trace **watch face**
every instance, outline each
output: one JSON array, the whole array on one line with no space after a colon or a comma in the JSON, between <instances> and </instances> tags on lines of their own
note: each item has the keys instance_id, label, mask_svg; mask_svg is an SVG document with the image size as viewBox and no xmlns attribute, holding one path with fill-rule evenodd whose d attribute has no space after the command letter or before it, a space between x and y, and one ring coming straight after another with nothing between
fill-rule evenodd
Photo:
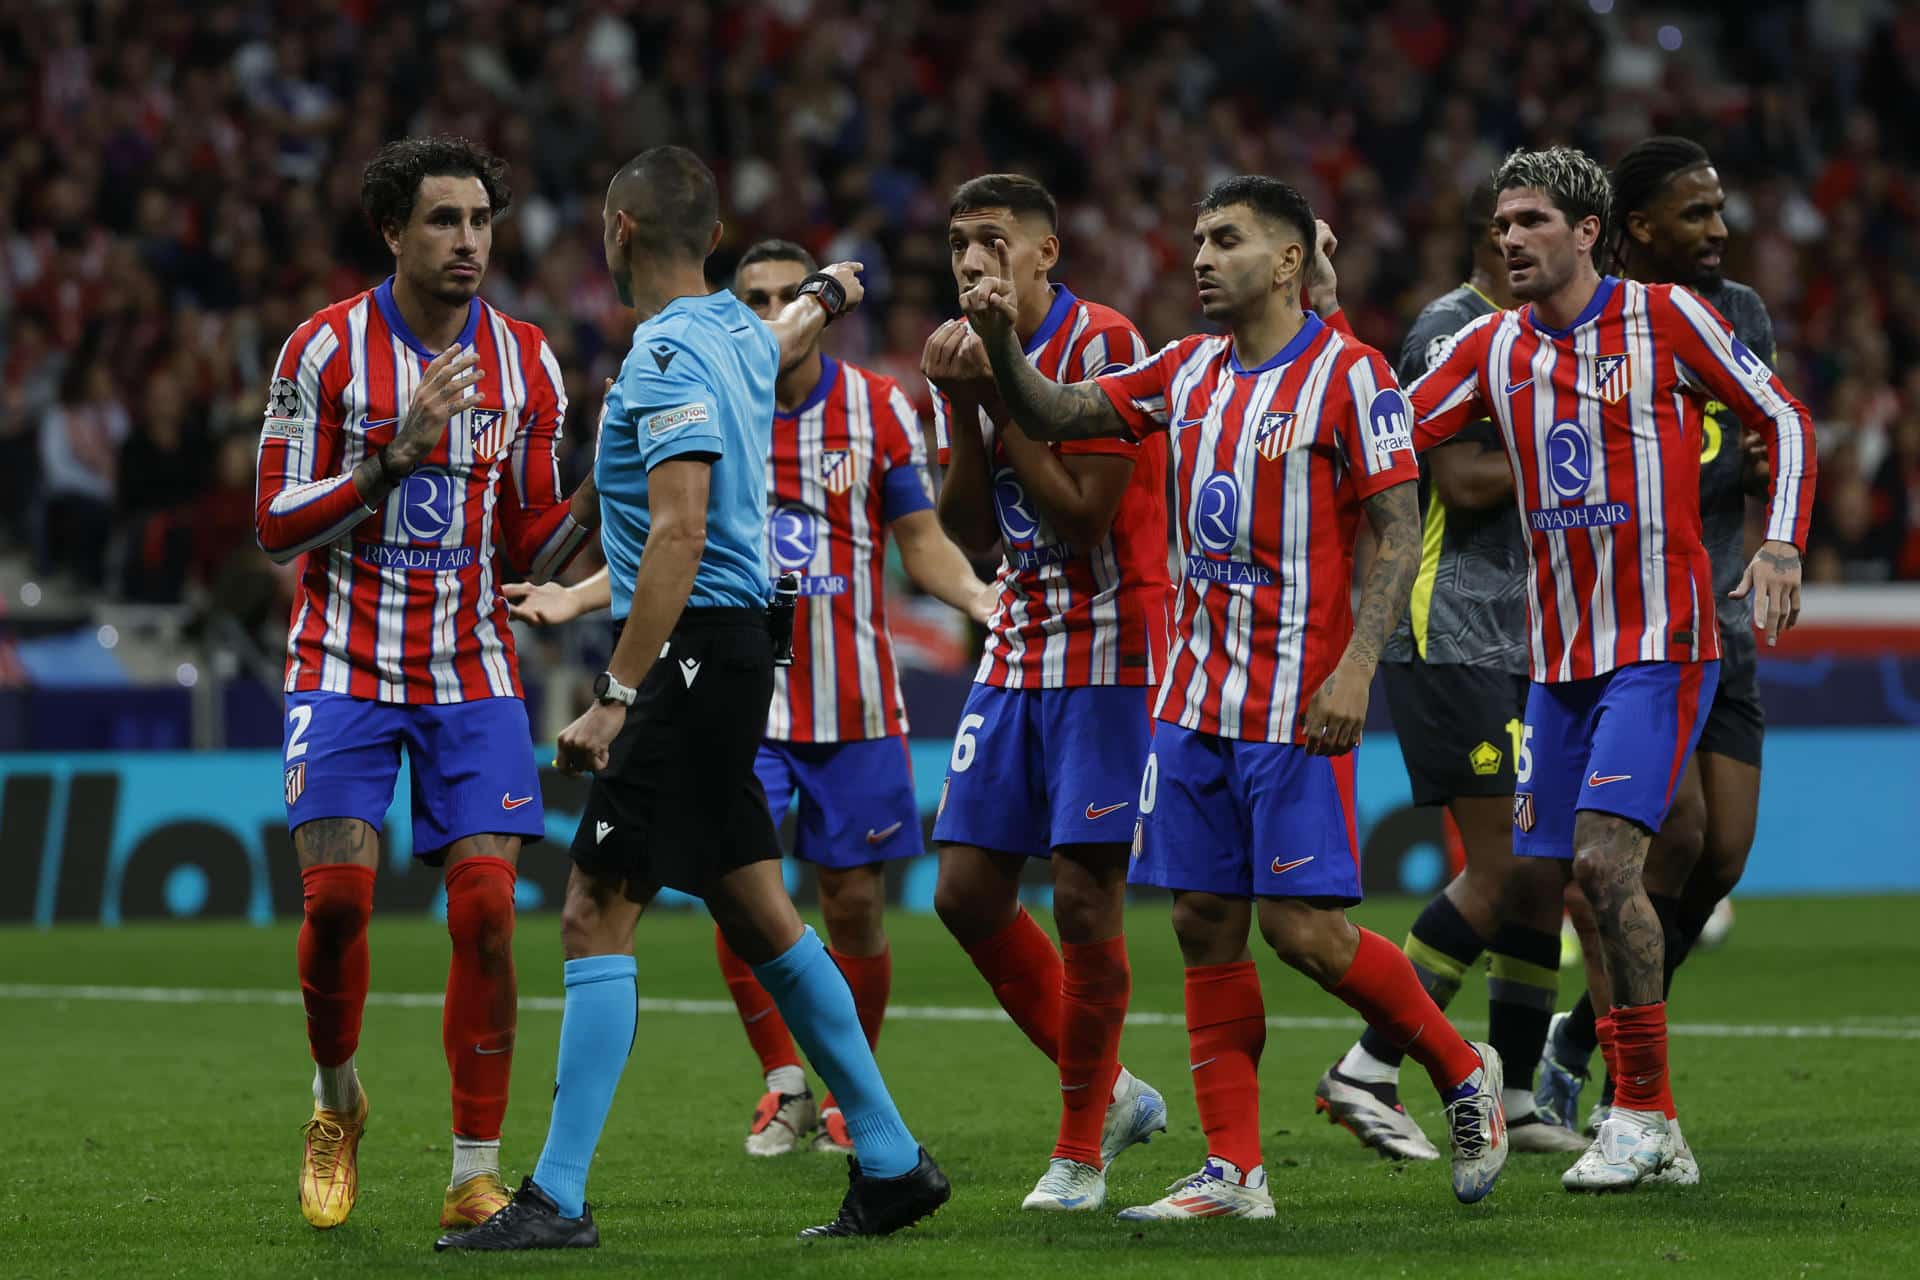
<instances>
[{"instance_id":1,"label":"watch face","mask_svg":"<svg viewBox=\"0 0 1920 1280\"><path fill-rule=\"evenodd\" d=\"M607 697L611 688L611 680L610 673L604 671L596 677L593 687L594 697L603 699Z\"/></svg>"}]
</instances>

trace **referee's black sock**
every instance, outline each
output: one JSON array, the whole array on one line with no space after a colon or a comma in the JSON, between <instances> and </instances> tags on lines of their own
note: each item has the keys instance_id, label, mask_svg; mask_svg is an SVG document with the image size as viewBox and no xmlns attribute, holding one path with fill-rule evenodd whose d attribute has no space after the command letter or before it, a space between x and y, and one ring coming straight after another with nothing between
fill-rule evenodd
<instances>
[{"instance_id":1,"label":"referee's black sock","mask_svg":"<svg viewBox=\"0 0 1920 1280\"><path fill-rule=\"evenodd\" d=\"M1420 981L1437 1006L1444 1010L1456 995L1465 974L1485 949L1485 943L1444 893L1437 894L1417 918L1403 947ZM1397 1067L1403 1059L1403 1051L1370 1026L1362 1035L1358 1044L1366 1053L1382 1063Z\"/></svg>"}]
</instances>

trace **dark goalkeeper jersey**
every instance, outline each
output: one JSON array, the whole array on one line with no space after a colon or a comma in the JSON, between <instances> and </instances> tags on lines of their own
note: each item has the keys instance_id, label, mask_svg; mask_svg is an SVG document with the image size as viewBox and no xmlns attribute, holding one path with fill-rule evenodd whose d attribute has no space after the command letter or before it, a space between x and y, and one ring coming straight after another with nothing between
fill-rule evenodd
<instances>
[{"instance_id":1,"label":"dark goalkeeper jersey","mask_svg":"<svg viewBox=\"0 0 1920 1280\"><path fill-rule=\"evenodd\" d=\"M1488 666L1524 675L1529 670L1526 607L1527 558L1525 537L1516 505L1508 500L1489 512L1449 509L1434 493L1428 463L1422 458L1420 492L1423 514L1423 552L1408 611L1389 641L1383 658L1406 663L1417 654L1428 663ZM1455 332L1475 319L1499 309L1483 294L1466 283L1426 305L1404 341L1397 372L1403 385L1409 386L1445 357ZM1471 446L1502 447L1494 424L1484 420L1467 427L1454 438Z\"/></svg>"}]
</instances>

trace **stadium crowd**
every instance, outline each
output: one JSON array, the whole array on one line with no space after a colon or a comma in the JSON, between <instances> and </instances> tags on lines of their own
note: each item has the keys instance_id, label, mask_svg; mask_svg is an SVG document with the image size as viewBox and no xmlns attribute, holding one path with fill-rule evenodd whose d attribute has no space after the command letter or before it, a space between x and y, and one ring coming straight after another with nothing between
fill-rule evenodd
<instances>
[{"instance_id":1,"label":"stadium crowd","mask_svg":"<svg viewBox=\"0 0 1920 1280\"><path fill-rule=\"evenodd\" d=\"M1751 6L1667 6L1673 26L1635 15L1626 0L1402 0L1363 8L1329 0L872 2L804 0L694 5L638 0L385 6L370 2L0 3L0 546L30 547L40 570L131 600L172 601L209 588L266 622L284 620L277 578L250 538L253 454L270 364L281 338L314 309L385 276L392 262L358 207L362 164L386 138L447 130L481 140L511 161L514 208L497 230L486 294L499 307L544 326L569 381L571 470L586 465L603 377L617 365L632 325L609 286L599 247L604 176L645 145L682 141L715 163L729 216L718 271L763 234L797 238L823 257L867 263L868 305L833 333L837 350L915 387L923 339L955 306L942 228L951 189L988 169L1024 170L1050 182L1066 210L1062 279L1135 317L1155 345L1198 325L1188 270L1193 201L1213 180L1240 170L1294 181L1340 232L1341 294L1361 337L1392 351L1419 306L1461 278L1460 205L1509 147L1570 141L1607 162L1650 131L1684 132L1710 148L1730 191L1728 276L1754 284L1773 310L1784 378L1806 395L1820 424L1821 484L1808 575L1812 581L1920 580L1920 134L1894 126L1920 91L1920 9L1871 0Z\"/></svg>"}]
</instances>

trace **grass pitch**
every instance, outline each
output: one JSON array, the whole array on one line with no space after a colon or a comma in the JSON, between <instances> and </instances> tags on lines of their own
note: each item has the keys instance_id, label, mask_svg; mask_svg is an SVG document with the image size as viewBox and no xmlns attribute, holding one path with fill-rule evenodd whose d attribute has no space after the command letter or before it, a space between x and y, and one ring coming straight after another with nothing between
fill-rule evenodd
<instances>
[{"instance_id":1,"label":"grass pitch","mask_svg":"<svg viewBox=\"0 0 1920 1280\"><path fill-rule=\"evenodd\" d=\"M665 913L643 921L638 949L643 997L696 1003L645 1013L588 1190L604 1237L598 1252L494 1257L434 1255L430 1248L451 1152L437 1001L447 967L445 933L431 921L376 915L372 938L375 993L424 998L369 1007L358 1061L374 1107L362 1154L360 1203L345 1227L316 1233L298 1217L294 1182L311 1073L295 994L292 926L192 925L0 932L0 1102L10 1149L0 1180L0 1276L609 1274L784 1277L1170 1275L1484 1276L1642 1274L1847 1277L1920 1275L1920 1217L1913 1204L1917 1130L1908 1107L1920 1034L1920 899L1743 901L1731 943L1686 965L1673 1007L1675 1088L1705 1184L1579 1199L1559 1189L1563 1157L1515 1157L1490 1201L1468 1209L1453 1202L1444 1165L1393 1166L1312 1114L1313 1081L1358 1029L1343 1006L1264 956L1269 1015L1289 1021L1271 1030L1262 1069L1264 1143L1278 1220L1133 1227L1104 1214L1047 1217L1018 1210L1052 1145L1058 1096L1051 1069L1010 1024L941 1015L991 1004L984 985L932 918L894 916L895 1004L880 1056L908 1121L952 1177L955 1199L932 1221L888 1241L798 1245L793 1232L831 1216L845 1187L841 1161L810 1154L754 1161L739 1146L761 1081L717 974L705 917ZM1111 1208L1144 1201L1196 1167L1204 1149L1188 1087L1177 956L1161 905L1129 914L1136 1021L1123 1042L1124 1061L1168 1096L1171 1131L1120 1159L1110 1178ZM510 1184L531 1169L545 1130L559 1022L560 962L554 916L524 916L517 940L523 1008L504 1154ZM1443 1145L1434 1095L1415 1066L1403 1090L1411 1110ZM1355 914L1397 940L1418 904L1382 901ZM1464 1026L1484 1026L1483 990L1470 983L1453 1010ZM72 987L168 988L165 999Z\"/></svg>"}]
</instances>

